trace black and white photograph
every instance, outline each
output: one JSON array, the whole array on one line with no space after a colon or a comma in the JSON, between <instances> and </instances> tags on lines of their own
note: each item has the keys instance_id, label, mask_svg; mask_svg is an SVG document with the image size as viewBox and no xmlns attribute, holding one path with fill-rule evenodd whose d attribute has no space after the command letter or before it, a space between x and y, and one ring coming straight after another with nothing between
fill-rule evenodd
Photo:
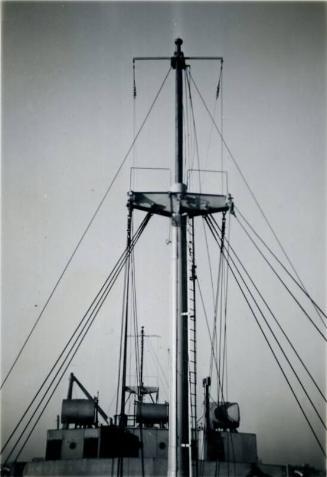
<instances>
[{"instance_id":1,"label":"black and white photograph","mask_svg":"<svg viewBox=\"0 0 327 477\"><path fill-rule=\"evenodd\" d=\"M30 477L63 476L164 477L326 477L327 394L326 373L327 313L326 305L327 119L327 2L215 1L1 1L1 320L0 417L1 476Z\"/></svg>"}]
</instances>

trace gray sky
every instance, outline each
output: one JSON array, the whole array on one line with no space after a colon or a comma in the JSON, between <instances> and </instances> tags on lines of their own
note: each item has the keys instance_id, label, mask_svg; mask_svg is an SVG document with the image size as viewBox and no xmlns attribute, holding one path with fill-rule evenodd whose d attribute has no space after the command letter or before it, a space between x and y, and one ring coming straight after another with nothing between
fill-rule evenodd
<instances>
[{"instance_id":1,"label":"gray sky","mask_svg":"<svg viewBox=\"0 0 327 477\"><path fill-rule=\"evenodd\" d=\"M223 4L219 3L4 3L2 15L2 316L2 373L9 368L128 148L133 136L132 56L171 56L177 35L183 38L185 55L224 56L224 136L308 289L319 303L325 304L326 278L326 172L325 168L326 148L326 12L324 4L284 3ZM2 394L3 438L11 429L125 246L126 212L125 207L130 165L150 167L173 167L173 81L171 77L135 149L91 228ZM323 466L320 452L283 379L236 288L231 283L228 376L229 399L241 403L241 431L257 433L259 458L268 463L310 463ZM169 263L169 225L164 219L154 218L138 247L136 256L139 321L148 333L162 336L152 342L165 369L168 361ZM121 307L121 286L116 287L71 368L92 393L99 391L103 408L113 414ZM232 242L251 269L321 387L325 385L325 359L321 339L254 257L237 225L232 225ZM168 68L168 64L137 64L136 125L140 124ZM276 246L227 154L223 162L229 174L229 187L239 208L271 243ZM216 138L204 113L197 104L201 168L219 169ZM67 378L56 394L23 456L43 455L46 428L54 426L67 385ZM193 74L211 107L214 101L218 67L203 63L203 73L198 65L192 66ZM199 315L200 381L208 372L208 347L203 316ZM199 278L209 304L210 298L209 282L204 273L206 258L199 250ZM136 180L139 187L150 188L150 174L145 173ZM305 381L322 414L324 407L309 383ZM309 412L321 440L323 435L319 424ZM167 175L160 175L161 188L168 187ZM151 367L149 358L145 372L152 376L157 370ZM165 388L160 397L169 398Z\"/></svg>"}]
</instances>

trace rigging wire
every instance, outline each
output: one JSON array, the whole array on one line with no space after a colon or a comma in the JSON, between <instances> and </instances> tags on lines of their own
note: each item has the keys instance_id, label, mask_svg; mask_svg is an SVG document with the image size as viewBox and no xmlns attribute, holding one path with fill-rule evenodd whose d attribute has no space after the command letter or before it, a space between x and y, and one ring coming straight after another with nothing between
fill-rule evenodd
<instances>
[{"instance_id":1,"label":"rigging wire","mask_svg":"<svg viewBox=\"0 0 327 477\"><path fill-rule=\"evenodd\" d=\"M214 342L216 339L216 329L217 309L217 305L219 285L217 285L217 294L215 299L212 267L210 258L209 247L206 229L203 223L203 231L205 239L211 282L212 295L214 307L214 338L211 340L208 322L207 323L209 333L210 341L212 344L212 349L210 363L210 377L212 373L212 361L214 354ZM194 133L195 151L197 156L199 173L198 176L200 193L202 189L200 169L200 158L198 141L196 125L194 111L192 95L190 81L188 76L188 72L186 69L186 75L187 83L186 83L189 99L192 117L193 129ZM224 359L221 358L221 346L219 346L219 365L217 370L218 384L218 393L221 389L221 401L225 403L224 394L224 385L223 381L224 377L224 366L222 369L222 380L221 377L221 360L224 364ZM217 89L216 99L218 99L220 86L222 79L222 64L221 62L220 74ZM221 270L223 276L222 260L219 261L218 284ZM234 456L235 454L234 445L232 441L232 450ZM221 284L221 291L223 288L223 277L222 275ZM204 309L203 297L201 295L202 305ZM217 367L217 363L216 358L214 360L216 369ZM222 302L220 302L221 310L222 312ZM226 325L225 327L225 338L226 336ZM223 118L221 116L221 122L223 122ZM222 318L219 323L222 324ZM219 340L221 341L221 332ZM216 100L215 106L216 108L217 101ZM224 342L224 350L225 348L225 340ZM219 393L218 395L218 402L219 400ZM221 292L221 298L222 296L222 290ZM205 315L207 320L206 312ZM222 156L223 158L223 151ZM226 312L227 314L227 307Z\"/></svg>"},{"instance_id":2,"label":"rigging wire","mask_svg":"<svg viewBox=\"0 0 327 477\"><path fill-rule=\"evenodd\" d=\"M275 352L254 311L234 271L229 262L227 262L231 272L246 302L250 309L252 314L264 337L290 389L299 406L301 411L307 422L320 448L325 456L326 456L324 449L319 440L316 433L299 400L283 368ZM253 295L249 289L246 283L234 261L231 259L234 267L244 284L252 299L259 311L275 339L287 361L301 385L301 386L317 414L323 425L326 430L326 426L308 395L290 362L283 351L278 341L273 332ZM215 237L215 233L209 220L208 219L207 223L214 237ZM217 241L219 246L218 239Z\"/></svg>"},{"instance_id":3,"label":"rigging wire","mask_svg":"<svg viewBox=\"0 0 327 477\"><path fill-rule=\"evenodd\" d=\"M199 178L199 188L200 194L202 188L200 172L200 160L199 145L197 131L195 120L194 110L192 97L189 78L190 72L190 66L186 71L185 77L187 82L188 97L189 99L191 111L193 130L194 135L195 151L198 164Z\"/></svg>"},{"instance_id":4,"label":"rigging wire","mask_svg":"<svg viewBox=\"0 0 327 477\"><path fill-rule=\"evenodd\" d=\"M154 347L151 342L151 340L148 341L148 342L150 350L156 361L158 366L159 371L160 370L164 383L164 388L165 386L168 390L169 388L169 380L161 364Z\"/></svg>"},{"instance_id":5,"label":"rigging wire","mask_svg":"<svg viewBox=\"0 0 327 477\"><path fill-rule=\"evenodd\" d=\"M123 374L122 370L124 366L123 362L124 350L124 337L126 334L125 330L126 324L125 316L126 312L126 306L127 284L127 267L128 259L125 264L124 278L123 297L122 301L121 324L120 344L119 353L119 361L117 382L116 403L116 416L120 415L119 414L119 396L122 400L122 394L120 397L120 390L122 390L123 386L121 386L121 382ZM127 247L129 250L130 246L128 243ZM126 349L126 343L125 346ZM121 411L120 414L121 416Z\"/></svg>"},{"instance_id":6,"label":"rigging wire","mask_svg":"<svg viewBox=\"0 0 327 477\"><path fill-rule=\"evenodd\" d=\"M35 414L37 409L45 398L45 397L73 349L75 345L79 348L95 318L100 310L110 291L130 254L125 250L118 260L112 271L107 278L101 288L77 326L60 354L36 393L15 427L12 431L0 452L2 454L14 435L34 403L62 357L65 353L70 343L71 342L92 308L93 306L93 309L67 354L58 370L44 394L41 400L29 421L23 432L24 433ZM132 240L133 248L148 222L150 220L151 214L149 213L140 225ZM80 338L85 329L86 330L79 344L77 344L78 339ZM75 352L73 356L77 353ZM12 451L9 456L11 456Z\"/></svg>"},{"instance_id":7,"label":"rigging wire","mask_svg":"<svg viewBox=\"0 0 327 477\"><path fill-rule=\"evenodd\" d=\"M107 297L118 276L124 265L124 261L120 268L117 272L113 282L107 287L92 312L86 323L83 327L64 360L57 371L54 377L49 385L40 401L19 437L16 442L6 460L7 462L14 450L17 446L19 442L36 413L39 407L42 403L63 366L64 366L70 354L73 350L75 345L76 345L76 349L68 363L68 367L83 341L90 328ZM1 452L2 453L4 449L21 423L23 419L40 392L41 388L33 399L30 405L25 412L20 421L17 425L7 441L6 442ZM64 372L61 377L56 387L59 385L60 381L68 368L66 367ZM86 328L86 330L80 341L77 345L76 344L84 331Z\"/></svg>"},{"instance_id":8,"label":"rigging wire","mask_svg":"<svg viewBox=\"0 0 327 477\"><path fill-rule=\"evenodd\" d=\"M122 319L124 331L123 346L122 352L123 352L122 370L121 385L121 398L120 417L119 424L123 429L126 426L125 419L126 380L127 360L128 323L129 313L129 305L130 283L131 255L129 253L128 259L125 266L124 287L124 295L122 311ZM131 232L132 212L132 208L129 204L128 220L127 229L127 247L130 251L131 247Z\"/></svg>"},{"instance_id":9,"label":"rigging wire","mask_svg":"<svg viewBox=\"0 0 327 477\"><path fill-rule=\"evenodd\" d=\"M223 60L221 63L220 75L219 82L217 88L217 94L221 96L220 109L220 129L223 137L224 135L224 106L223 75ZM224 145L222 139L221 141L221 169L223 172L224 168ZM223 175L222 178L222 193L224 193L224 186ZM218 89L219 83L220 84L219 91ZM226 190L226 193L228 193L228 190Z\"/></svg>"},{"instance_id":10,"label":"rigging wire","mask_svg":"<svg viewBox=\"0 0 327 477\"><path fill-rule=\"evenodd\" d=\"M221 106L220 109L220 126L222 131L223 129L223 118L222 114L223 108L223 98L222 81L223 65L223 61L220 62L219 75L216 90L215 100L212 114L214 118L216 114L217 107L219 104L218 100L220 99ZM207 148L206 155L206 159L208 159L211 142L213 128L213 124L211 124L209 135ZM223 170L223 149L221 152L221 170Z\"/></svg>"},{"instance_id":11,"label":"rigging wire","mask_svg":"<svg viewBox=\"0 0 327 477\"><path fill-rule=\"evenodd\" d=\"M216 354L213 340L212 335L210 329L209 322L205 306L204 298L202 292L199 281L199 277L196 281L200 298L205 319L207 330L209 337L211 352L213 354L214 358L213 362L215 366L217 376L218 386L221 386L221 378L219 374L219 371L217 363ZM209 374L210 378L212 375L212 369Z\"/></svg>"},{"instance_id":12,"label":"rigging wire","mask_svg":"<svg viewBox=\"0 0 327 477\"><path fill-rule=\"evenodd\" d=\"M119 412L119 394L120 388L121 370L123 342L124 330L124 325L123 314L121 318L120 340L119 352L118 373L117 381L116 398L115 415L118 416ZM123 304L125 300L125 294L126 290L124 286L123 295ZM124 279L124 284L125 282L125 277Z\"/></svg>"},{"instance_id":13,"label":"rigging wire","mask_svg":"<svg viewBox=\"0 0 327 477\"><path fill-rule=\"evenodd\" d=\"M185 81L185 104L186 116L187 120L186 125L188 141L187 140L189 163L189 170L192 171L196 154L198 151L196 132L193 109L192 108L192 99L191 92L189 86L190 86L188 76L188 69L190 69L189 64L184 75ZM192 149L191 146L190 136L193 132L192 139ZM199 164L199 157L197 157L198 162ZM191 126L193 126L193 130L191 130ZM192 157L190 156L192 151ZM189 186L191 184L186 184Z\"/></svg>"},{"instance_id":14,"label":"rigging wire","mask_svg":"<svg viewBox=\"0 0 327 477\"><path fill-rule=\"evenodd\" d=\"M24 442L16 456L15 461L16 461L27 443L31 435L40 419L64 376L72 361L80 347L93 323L98 314L102 307L111 289L115 282L107 289L105 295L101 298L102 302L98 304L98 308L95 313L91 320L88 324L87 328L85 332L65 367L57 383L51 393L43 408ZM20 437L17 441L17 444L34 416L38 408L44 399L42 398L31 418L27 425L25 427ZM65 360L56 374L54 380L58 375L60 370L65 363ZM115 281L119 277L118 276L124 265L123 263L116 277ZM16 446L15 444L13 451ZM64 359L66 360L68 356ZM9 455L6 460L8 460ZM44 398L46 394L45 392Z\"/></svg>"},{"instance_id":15,"label":"rigging wire","mask_svg":"<svg viewBox=\"0 0 327 477\"><path fill-rule=\"evenodd\" d=\"M138 334L139 326L138 322L137 303L136 280L135 259L134 250L131 255L131 273L132 295L132 310L133 314L134 332L134 339L135 357L135 361L136 383L138 387L142 385L140 378L140 359Z\"/></svg>"},{"instance_id":16,"label":"rigging wire","mask_svg":"<svg viewBox=\"0 0 327 477\"><path fill-rule=\"evenodd\" d=\"M150 106L148 111L143 120L133 140L114 175L111 181L82 234L61 273L45 303L19 351L14 360L1 384L0 388L0 392L12 372L32 335L52 298L64 275L70 265L82 242L89 230L113 186L133 148L150 115L171 71L171 67L170 67L161 84Z\"/></svg>"},{"instance_id":17,"label":"rigging wire","mask_svg":"<svg viewBox=\"0 0 327 477\"><path fill-rule=\"evenodd\" d=\"M274 237L277 243L288 262L299 281L305 290L304 285L297 272L285 248L282 244L272 226L269 220L252 189L249 184L237 161L230 148L225 140L221 130L219 128L204 99L195 81L190 72L189 73L190 78L200 98L202 103L210 118L223 144L236 168L248 190L263 218ZM316 307L316 311L319 316L320 310Z\"/></svg>"},{"instance_id":18,"label":"rigging wire","mask_svg":"<svg viewBox=\"0 0 327 477\"><path fill-rule=\"evenodd\" d=\"M303 360L281 325L276 316L256 285L245 267L236 253L234 248L230 245L230 241L228 238L228 244L227 257L231 256L229 250L231 251L238 262L256 290L258 294L273 318L275 322L295 354L310 378L312 382L323 399L327 403L326 397L320 388L309 369L305 364ZM219 225L214 220L216 228L220 231Z\"/></svg>"},{"instance_id":19,"label":"rigging wire","mask_svg":"<svg viewBox=\"0 0 327 477\"><path fill-rule=\"evenodd\" d=\"M307 297L311 302L315 308L319 310L320 313L319 316L322 320L322 316L327 319L327 316L317 303L313 300L311 296L307 291L294 277L271 249L266 243L259 235L238 208L236 208L237 212L251 230L264 246L270 253L288 275L298 287ZM327 328L327 326L323 320L322 321L323 325Z\"/></svg>"},{"instance_id":20,"label":"rigging wire","mask_svg":"<svg viewBox=\"0 0 327 477\"><path fill-rule=\"evenodd\" d=\"M225 262L225 269L226 267L225 275L226 279L225 281L224 312L224 333L222 358L223 362L222 367L223 372L222 387L222 395L224 390L225 382L226 380L226 389L227 387L227 318L228 296L228 287L229 283L228 282L229 276L228 272L229 272L228 264ZM231 226L230 215L229 213L228 226L228 239L226 240L227 244L227 259L229 256L230 238ZM227 390L225 394L227 397ZM224 261L227 262L227 260Z\"/></svg>"},{"instance_id":21,"label":"rigging wire","mask_svg":"<svg viewBox=\"0 0 327 477\"><path fill-rule=\"evenodd\" d=\"M216 337L217 330L216 326L217 314L218 316L217 300L220 304L220 322L219 345L219 361L218 365L219 371L219 375L222 376L221 371L222 354L221 350L222 334L221 327L222 329L222 299L218 300L220 295L221 299L223 295L222 289L223 289L224 272L222 266L222 260L219 261L218 281L217 288L216 299L215 296L213 282L213 275L210 257L209 256L209 249L207 236L205 227L203 223L203 228L207 250L213 298L213 302L216 303L214 314L214 322L213 341L218 344ZM196 150L198 160L199 176L199 187L201 192L202 187L201 182L199 154L199 148L197 134L194 111L190 79L190 72L186 71L186 75L187 83L186 83L190 105L191 110ZM216 107L222 80L222 62L220 65L220 72L217 87L215 106ZM212 364L213 354L211 354L210 365L210 370L209 374L211 375L212 371ZM223 388L223 381L221 385ZM218 354L217 350L215 354Z\"/></svg>"},{"instance_id":22,"label":"rigging wire","mask_svg":"<svg viewBox=\"0 0 327 477\"><path fill-rule=\"evenodd\" d=\"M102 287L100 291L95 298L80 322L69 339L64 348L55 362L50 371L42 383L29 405L24 412L15 428L13 430L9 437L2 448L0 453L2 454L11 439L30 409L36 400L52 373L67 349L69 345L72 340L85 319L96 300L100 295L102 291L108 284L106 279L105 283ZM81 334L85 329L88 323L86 320L86 324L83 325L83 327L73 345L74 346ZM47 390L48 391L54 381L53 380ZM121 264L122 263L120 259Z\"/></svg>"},{"instance_id":23,"label":"rigging wire","mask_svg":"<svg viewBox=\"0 0 327 477\"><path fill-rule=\"evenodd\" d=\"M225 237L226 219L226 211L222 215L222 221L221 246L220 246L222 261L221 277L220 290L220 313L219 346L219 360L218 367L219 365L220 374L222 377L222 381L221 388L223 388L224 380L224 369L222 366L222 361L223 335L222 337L223 331L223 300L224 278L224 265L223 267L225 261L223 261L224 256L223 254ZM218 394L218 403L219 401L219 392Z\"/></svg>"},{"instance_id":24,"label":"rigging wire","mask_svg":"<svg viewBox=\"0 0 327 477\"><path fill-rule=\"evenodd\" d=\"M45 398L55 380L64 366L69 355L76 344L76 349L75 349L58 381L50 395L46 403L33 426L26 439L23 445L16 456L15 461L17 459L28 441L32 433L35 428L55 391L60 383L68 368L72 360L76 354L84 339L89 330L109 293L111 289L111 286L107 291L102 301L91 320L86 323L70 350L65 359L57 371L53 379L49 385L39 403L34 411L28 421L12 448L6 459L6 463L13 453L34 417ZM77 343L78 339L80 338L85 328L86 326L86 330L79 343Z\"/></svg>"},{"instance_id":25,"label":"rigging wire","mask_svg":"<svg viewBox=\"0 0 327 477\"><path fill-rule=\"evenodd\" d=\"M200 194L202 189L201 185L200 166L200 159L198 143L197 132L193 104L191 88L189 77L190 71L188 74L188 70L186 70L187 88L190 105L191 111L193 128L195 145L195 151L197 156L199 175L199 188ZM213 277L213 273L212 266L210 258L208 240L206 230L203 223L203 230L206 246L206 251L208 260L210 279L212 294L213 305L215 302L215 295Z\"/></svg>"},{"instance_id":26,"label":"rigging wire","mask_svg":"<svg viewBox=\"0 0 327 477\"><path fill-rule=\"evenodd\" d=\"M218 299L222 297L221 289L223 269L223 255L222 253L223 245L220 250L219 261L218 273L217 284L214 313L213 320L213 332L212 336L213 344L217 348L218 345L217 338L217 327L218 307L218 303L221 307L221 300ZM218 371L220 378L221 376L221 319L220 322L219 352L216 348L216 357L218 354ZM211 352L209 370L209 374L211 377L214 356ZM222 386L222 381L219 384L218 391ZM219 396L219 390L218 392L218 398Z\"/></svg>"},{"instance_id":27,"label":"rigging wire","mask_svg":"<svg viewBox=\"0 0 327 477\"><path fill-rule=\"evenodd\" d=\"M223 263L223 258L226 265L226 282L224 307L225 315L223 346L223 353L221 352L222 344L219 345L219 362L217 367L217 349L215 357L214 345L214 341L211 337L205 310L204 303L201 291L200 294L208 329L211 346L211 356L213 357L217 373L218 388L217 399L217 404L226 402L224 384L225 362L227 363L225 355L226 351L226 328L227 306L227 290L228 292L227 280L228 264L224 253L223 255L224 245L224 240L222 240L220 248L220 260L219 265ZM220 323L222 323L223 298L224 284L224 269L222 264L222 269L221 287L217 286L217 300L218 298L218 290L221 290L220 298L221 314L221 319ZM234 475L236 475L235 460L235 450L234 443L231 436L231 451L233 456L234 466ZM222 223L225 231L225 215L224 213ZM212 376L212 366L209 375ZM230 237L230 226L228 233ZM228 475L229 473L229 463L228 465ZM218 476L219 474L219 465L218 467ZM223 363L221 366L221 359ZM221 235L224 237L224 233ZM222 334L220 333L220 339Z\"/></svg>"},{"instance_id":28,"label":"rigging wire","mask_svg":"<svg viewBox=\"0 0 327 477\"><path fill-rule=\"evenodd\" d=\"M327 338L326 337L323 333L318 327L308 313L304 308L299 301L292 292L285 282L280 276L267 258L263 253L262 251L254 241L241 222L237 219L237 220L239 224L243 230L255 247L264 260L287 291L307 318L308 318L311 323L318 332L323 339L327 342Z\"/></svg>"},{"instance_id":29,"label":"rigging wire","mask_svg":"<svg viewBox=\"0 0 327 477\"><path fill-rule=\"evenodd\" d=\"M183 115L183 124L184 126L183 130L184 136L183 142L184 150L183 167L184 171L186 170L187 166L187 161L189 150L190 150L189 145L189 134L190 130L189 125L189 121L188 102L184 100ZM186 75L184 75L184 91L187 91L187 87L186 83L187 83Z\"/></svg>"},{"instance_id":30,"label":"rigging wire","mask_svg":"<svg viewBox=\"0 0 327 477\"><path fill-rule=\"evenodd\" d=\"M87 325L87 329L86 330L64 370L59 380L36 421L33 426L28 436L16 457L15 461L19 456L40 419L50 400L54 393L72 361L88 332L107 297L110 291L116 280L116 278L110 287L106 289L106 293L101 298L101 302L98 303L94 315ZM10 453L7 457L6 461L8 461L14 450L17 446L28 426L32 420L54 381L68 358L69 353L60 367L57 372L54 378L50 384L41 400L16 442ZM125 263L123 263L116 277L117 278ZM77 340L76 340L70 351L71 352ZM80 337L85 327L84 327L80 334L78 338Z\"/></svg>"},{"instance_id":31,"label":"rigging wire","mask_svg":"<svg viewBox=\"0 0 327 477\"><path fill-rule=\"evenodd\" d=\"M269 324L266 318L241 274L234 260L230 256L229 258L239 274L245 286L250 294L266 324L285 358L297 379L312 406L323 426L327 430L326 424L321 417L319 413L307 392L303 384L290 361L282 347L276 335ZM283 330L278 321L272 312L271 309L254 283L249 274L240 260L234 251L235 256L253 285L255 289L266 306L286 338L289 344L291 343L286 334ZM212 234L216 233L217 242L221 240L217 231L214 227L218 225L213 218L210 219L212 220L208 219L212 228ZM314 378L309 374L312 380ZM293 351L294 349L293 345L292 347ZM299 355L296 353L297 357ZM308 369L305 367L306 371ZM316 384L314 380L312 381ZM323 398L326 400L322 394ZM318 390L320 391L318 386Z\"/></svg>"},{"instance_id":32,"label":"rigging wire","mask_svg":"<svg viewBox=\"0 0 327 477\"><path fill-rule=\"evenodd\" d=\"M217 363L217 359L213 339L211 335L209 323L205 305L203 296L202 291L200 285L198 275L196 281L204 315L208 334L210 343L211 353L214 357L214 361L217 378L218 388L221 388L221 402L223 405L226 401L224 393L224 388L222 385L222 380L219 371ZM233 458L235 462L235 450L234 443L231 439L231 445ZM235 466L234 464L234 473L236 476ZM209 375L212 376L212 370ZM200 473L201 476L201 470Z\"/></svg>"}]
</instances>

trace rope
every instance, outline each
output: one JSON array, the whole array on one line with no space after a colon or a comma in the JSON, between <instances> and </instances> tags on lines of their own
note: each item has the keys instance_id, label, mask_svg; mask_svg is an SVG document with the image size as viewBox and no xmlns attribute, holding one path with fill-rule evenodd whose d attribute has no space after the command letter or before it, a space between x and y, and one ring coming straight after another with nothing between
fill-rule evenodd
<instances>
[{"instance_id":1,"label":"rope","mask_svg":"<svg viewBox=\"0 0 327 477\"><path fill-rule=\"evenodd\" d=\"M12 450L6 460L11 456L18 443L45 397L65 363L76 344L77 348L73 355L73 358L85 337L113 286L129 255L128 252L124 251L110 274L105 281L100 290L94 299L72 334L65 346L36 393L2 448L0 453L2 454L5 449L39 395L49 378L70 344L78 330L94 305L95 305L91 313L68 352L62 363L44 394L40 402L28 422ZM146 225L150 218L151 214L148 214L143 221L134 236L132 242L134 247ZM87 329L78 345L78 341L85 329ZM72 359L68 362L70 363Z\"/></svg>"},{"instance_id":2,"label":"rope","mask_svg":"<svg viewBox=\"0 0 327 477\"><path fill-rule=\"evenodd\" d=\"M19 456L42 415L50 400L58 386L66 371L77 352L84 339L95 319L110 291L113 285L107 290L105 295L102 301L94 315L90 321L88 321L73 344L68 354L63 362L57 371L54 377L45 392L39 403L15 443L6 459L6 463L13 453L18 444L38 410L45 398L52 385L63 367L69 355L73 349L76 344L76 348L71 356L65 369L51 394L37 419L28 435L28 436L20 450L15 459L16 461ZM76 343L81 336L86 327L86 330L79 343Z\"/></svg>"},{"instance_id":3,"label":"rope","mask_svg":"<svg viewBox=\"0 0 327 477\"><path fill-rule=\"evenodd\" d=\"M233 247L229 243L229 247L233 254L236 259L249 279L256 290L258 294L273 318L275 322L300 362L310 378L315 387L326 403L327 403L327 399L318 385L313 376L307 367L296 349L288 337L286 333L275 315L267 302L264 298L257 286L255 284L250 275L241 261L237 255ZM216 222L216 227L220 230L218 225ZM228 254L229 257L229 251Z\"/></svg>"},{"instance_id":4,"label":"rope","mask_svg":"<svg viewBox=\"0 0 327 477\"><path fill-rule=\"evenodd\" d=\"M221 280L222 258L222 253L220 253L219 260L218 276L217 281L217 285L216 296L214 314L213 321L214 319L213 326L213 334L212 336L213 346L217 346L217 323L218 305L219 293ZM210 359L210 363L209 370L210 368L209 375L211 376L213 364L214 356L212 353ZM220 369L218 364L218 373L220 377ZM221 387L221 383L219 380L219 387ZM217 355L217 351L216 349L216 354L214 355ZM219 356L218 358L218 363L219 361Z\"/></svg>"},{"instance_id":5,"label":"rope","mask_svg":"<svg viewBox=\"0 0 327 477\"><path fill-rule=\"evenodd\" d=\"M320 313L318 315L322 321L323 325L327 328L327 326L323 320L321 315L323 315L323 317L327 319L327 315L324 312L319 306L312 298L305 288L297 281L285 266L271 249L255 230L253 227L245 217L240 211L237 207L237 212L242 218L251 230L260 241L275 259L283 269L293 281L307 297L311 302L316 309L318 309Z\"/></svg>"},{"instance_id":6,"label":"rope","mask_svg":"<svg viewBox=\"0 0 327 477\"><path fill-rule=\"evenodd\" d=\"M304 386L293 366L290 361L281 345L275 333L272 329L265 316L259 306L248 286L245 281L236 265L234 260L230 257L233 265L236 269L240 276L247 290L251 296L257 307L260 313L276 342L283 355L290 367L298 381L314 410L317 416L325 429L327 430L326 424L321 417L318 411L309 395ZM265 304L266 304L265 300L262 298ZM219 238L218 233L216 236ZM257 287L254 288L258 291ZM259 297L262 297L261 293Z\"/></svg>"},{"instance_id":7,"label":"rope","mask_svg":"<svg viewBox=\"0 0 327 477\"><path fill-rule=\"evenodd\" d=\"M324 456L326 456L324 449L319 440L304 410L286 374L281 365L279 360L270 343L268 338L259 322L257 317L246 295L237 278L233 269L229 263L230 270L245 300L249 307L254 318L270 349L291 391L296 401L300 408L302 413L306 420ZM251 297L263 318L267 326L268 326L276 341L278 345L279 344L278 340L275 336L271 328L268 324L257 302L252 294L235 264L232 259L233 265L251 296ZM299 379L296 373L290 363L288 359L282 349L280 345L279 346L288 362L296 377ZM317 413L317 411L304 388L302 384L302 388L306 394L314 409ZM210 223L208 219L207 223L215 238L215 235ZM327 428L322 420L321 420L325 429ZM319 415L318 413L319 418L321 419ZM219 244L217 240L218 246Z\"/></svg>"},{"instance_id":8,"label":"rope","mask_svg":"<svg viewBox=\"0 0 327 477\"><path fill-rule=\"evenodd\" d=\"M273 272L293 299L304 314L309 320L314 327L325 341L327 342L327 338L326 337L317 326L314 322L313 320L298 300L288 287L285 282L279 275L268 259L266 257L261 250L255 243L253 239L245 229L241 222L237 219L238 222L241 227L255 247L264 260L268 265Z\"/></svg>"},{"instance_id":9,"label":"rope","mask_svg":"<svg viewBox=\"0 0 327 477\"><path fill-rule=\"evenodd\" d=\"M197 284L201 302L206 323L208 333L209 337L211 352L215 358L213 361L215 365L217 376L218 385L221 386L221 380L217 364L216 356L213 339L211 335L209 323L204 302L204 300L202 292L199 281L199 277L196 282ZM212 374L212 370L211 368L209 375L211 378Z\"/></svg>"},{"instance_id":10,"label":"rope","mask_svg":"<svg viewBox=\"0 0 327 477\"><path fill-rule=\"evenodd\" d=\"M200 167L199 148L198 145L196 125L195 120L193 104L192 97L191 88L189 78L186 71L187 83L188 87L190 106L191 106L192 120L195 139L196 151L199 173L199 189L201 193L202 188L201 184ZM213 272L210 257L208 241L207 237L206 230L203 223L203 230L206 246L206 250L208 261L210 278L212 293L213 307L215 303L215 296L213 278Z\"/></svg>"},{"instance_id":11,"label":"rope","mask_svg":"<svg viewBox=\"0 0 327 477\"><path fill-rule=\"evenodd\" d=\"M121 171L141 132L146 122L149 117L158 98L169 75L171 69L170 67L157 93L143 121L142 122L140 127L125 155L121 163L115 173L103 196L91 217L82 235L69 258L52 290L36 320L26 338L24 342L6 375L1 385L0 390L2 389L5 383L12 372L40 320L62 279L65 273L73 259L83 240L89 230L108 195L113 185Z\"/></svg>"},{"instance_id":12,"label":"rope","mask_svg":"<svg viewBox=\"0 0 327 477\"><path fill-rule=\"evenodd\" d=\"M290 258L278 237L255 195L247 180L230 148L229 147L224 138L222 132L217 125L214 118L211 113L204 99L191 74L189 73L192 81L204 107L206 110L221 140L228 153L247 188L251 196L259 210L263 218L274 237L281 250L304 289L305 288ZM318 309L321 313L321 311L317 306L316 310L319 315Z\"/></svg>"},{"instance_id":13,"label":"rope","mask_svg":"<svg viewBox=\"0 0 327 477\"><path fill-rule=\"evenodd\" d=\"M223 389L224 383L224 367L222 366L223 336L222 338L223 330L223 295L224 275L224 271L223 262L221 259L222 265L221 269L220 292L220 318L219 341L219 360L218 364L219 368L219 373L222 377L221 389ZM223 252L224 248L225 230L226 217L226 213L222 213L222 225L221 244L220 249L221 257L224 257ZM219 391L218 393L218 403L219 401ZM218 295L217 298L218 300Z\"/></svg>"},{"instance_id":14,"label":"rope","mask_svg":"<svg viewBox=\"0 0 327 477\"><path fill-rule=\"evenodd\" d=\"M226 265L226 277L225 290L224 305L225 303L224 312L224 339L223 344L224 342L223 351L223 363L222 367L223 371L222 390L222 394L223 394L225 379L226 381L226 388L227 386L227 317L228 295L228 279L229 277L228 272L229 270L227 262ZM230 215L229 217L228 226L228 230L227 249L227 257L229 256L230 238ZM225 378L223 377L226 376ZM227 391L226 394L227 396Z\"/></svg>"}]
</instances>

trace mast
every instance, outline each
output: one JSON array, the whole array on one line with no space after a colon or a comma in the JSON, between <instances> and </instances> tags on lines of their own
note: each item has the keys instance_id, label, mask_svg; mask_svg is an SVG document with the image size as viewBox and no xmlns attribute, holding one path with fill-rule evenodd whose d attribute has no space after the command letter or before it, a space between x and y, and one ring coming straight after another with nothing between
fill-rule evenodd
<instances>
[{"instance_id":1,"label":"mast","mask_svg":"<svg viewBox=\"0 0 327 477\"><path fill-rule=\"evenodd\" d=\"M175 170L174 181L169 192L129 191L129 205L133 208L170 218L172 230L172 304L170 374L169 424L168 477L189 477L191 473L190 459L191 447L191 437L189 429L189 368L188 345L188 285L187 252L187 217L205 216L217 212L226 212L232 208L232 201L227 196L219 194L208 194L188 192L183 180L184 176L183 165L183 72L187 67L185 60L198 60L204 58L196 57L185 57L181 49L182 39L176 39L174 57L137 57L132 60L170 60L172 69L175 70ZM205 57L206 60L222 61L221 57Z\"/></svg>"},{"instance_id":2,"label":"mast","mask_svg":"<svg viewBox=\"0 0 327 477\"><path fill-rule=\"evenodd\" d=\"M175 180L171 190L177 197L176 206L171 217L172 235L172 325L170 402L169 421L169 440L168 471L169 477L180 476L189 476L189 454L190 448L189 431L188 372L188 310L187 287L187 255L186 232L186 214L182 214L181 207L181 195L186 192L186 186L183 182L183 71L186 67L184 55L181 49L182 39L175 40L176 50L171 60L172 67L176 72L176 109L175 113L176 133Z\"/></svg>"}]
</instances>

